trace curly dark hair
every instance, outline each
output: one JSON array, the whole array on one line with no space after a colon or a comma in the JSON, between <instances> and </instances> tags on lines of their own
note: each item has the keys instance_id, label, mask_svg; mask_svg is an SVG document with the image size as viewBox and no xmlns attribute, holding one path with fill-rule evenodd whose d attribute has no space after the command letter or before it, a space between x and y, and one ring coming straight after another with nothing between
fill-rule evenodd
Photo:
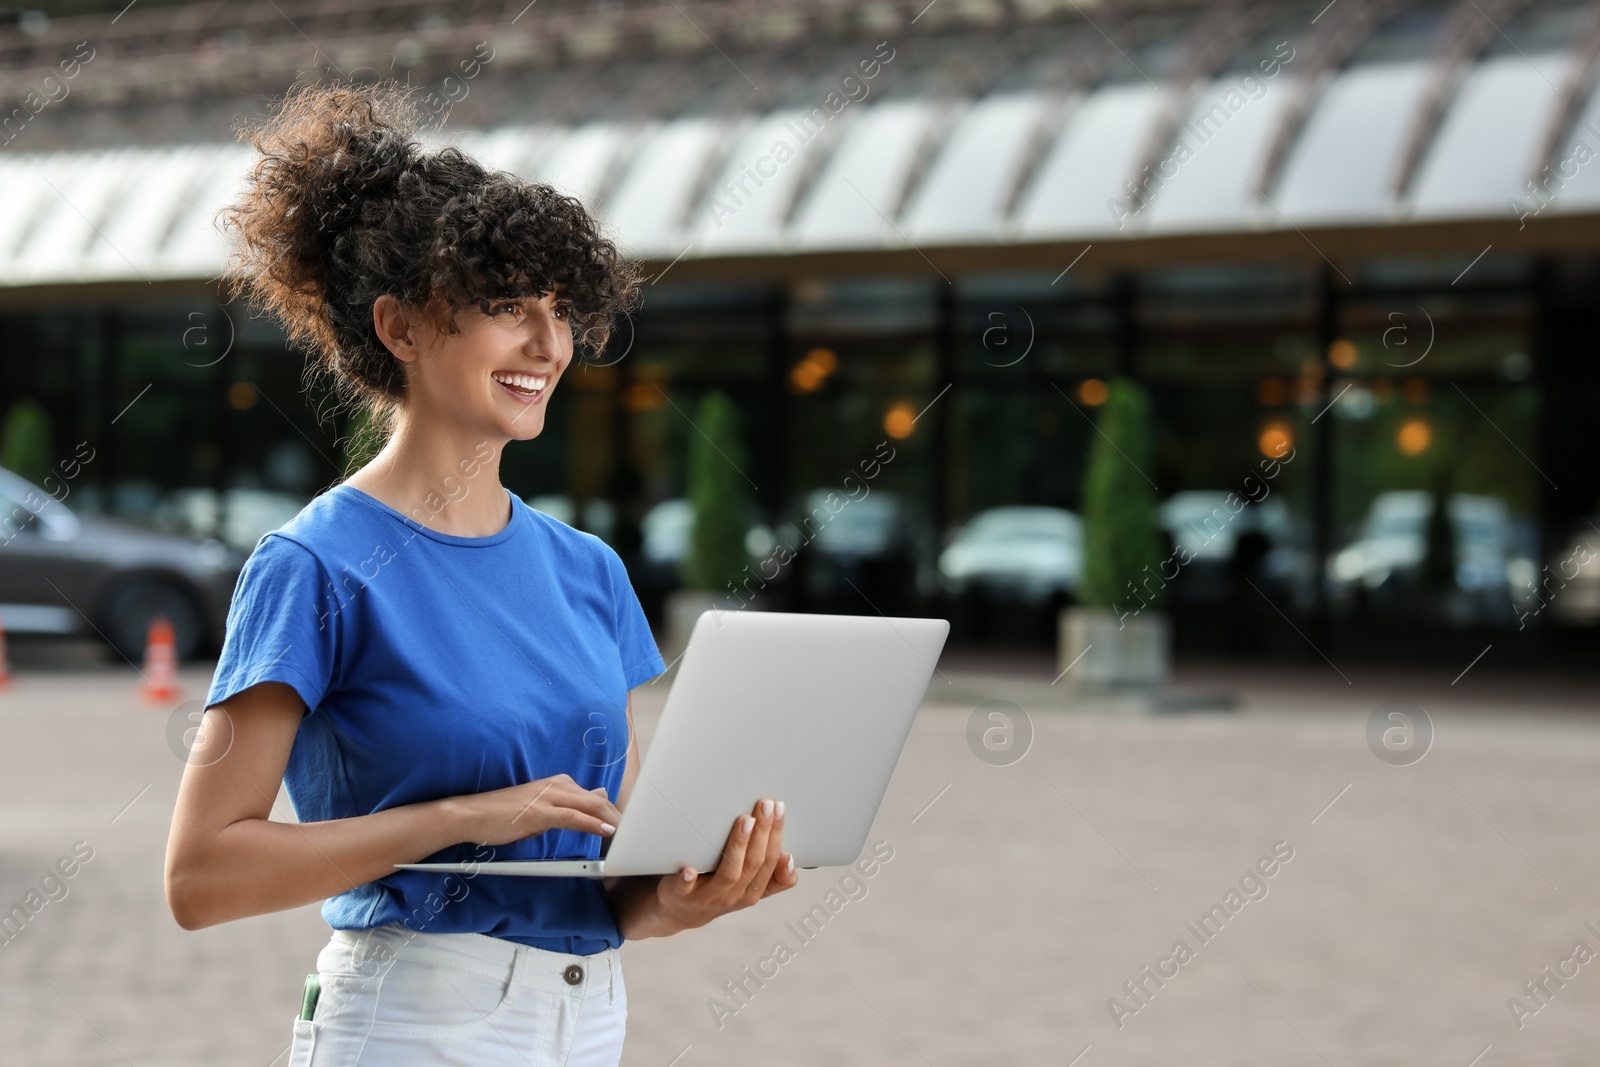
<instances>
[{"instance_id":1,"label":"curly dark hair","mask_svg":"<svg viewBox=\"0 0 1600 1067\"><path fill-rule=\"evenodd\" d=\"M371 311L379 295L391 294L442 331L454 332L456 311L506 298L546 295L554 290L569 312L578 343L597 351L605 346L616 314L631 310L638 296L638 267L625 261L578 200L502 171L490 171L452 146L427 153L414 135L424 125L411 100L414 90L389 81L378 85L308 84L291 89L269 118L239 127L238 136L261 152L240 197L217 214L238 239L225 275L235 296L243 295L283 324L292 342L307 345L342 397L389 415L405 395L401 366L376 336Z\"/></svg>"}]
</instances>

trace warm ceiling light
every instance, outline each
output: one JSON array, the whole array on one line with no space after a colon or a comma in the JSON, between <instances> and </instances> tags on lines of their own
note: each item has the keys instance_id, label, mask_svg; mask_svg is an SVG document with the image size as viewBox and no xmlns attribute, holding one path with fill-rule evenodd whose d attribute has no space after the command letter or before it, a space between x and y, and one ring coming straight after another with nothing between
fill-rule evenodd
<instances>
[{"instance_id":1,"label":"warm ceiling light","mask_svg":"<svg viewBox=\"0 0 1600 1067\"><path fill-rule=\"evenodd\" d=\"M805 394L813 392L820 388L823 378L814 365L807 362L802 362L792 367L787 380L792 391L799 394Z\"/></svg>"},{"instance_id":2,"label":"warm ceiling light","mask_svg":"<svg viewBox=\"0 0 1600 1067\"><path fill-rule=\"evenodd\" d=\"M838 368L838 358L834 352L826 348L819 347L809 351L802 360L791 368L788 379L791 391L802 395L817 391L823 384Z\"/></svg>"},{"instance_id":3,"label":"warm ceiling light","mask_svg":"<svg viewBox=\"0 0 1600 1067\"><path fill-rule=\"evenodd\" d=\"M1347 370L1355 366L1358 358L1358 350L1352 342L1346 339L1339 339L1330 343L1328 351L1328 362L1334 367L1341 370Z\"/></svg>"},{"instance_id":4,"label":"warm ceiling light","mask_svg":"<svg viewBox=\"0 0 1600 1067\"><path fill-rule=\"evenodd\" d=\"M236 382L229 387L227 395L228 402L231 407L241 411L250 409L257 403L258 393L252 382Z\"/></svg>"},{"instance_id":5,"label":"warm ceiling light","mask_svg":"<svg viewBox=\"0 0 1600 1067\"><path fill-rule=\"evenodd\" d=\"M629 412L646 412L664 409L667 405L667 396L653 381L633 381L622 392L622 404Z\"/></svg>"},{"instance_id":6,"label":"warm ceiling light","mask_svg":"<svg viewBox=\"0 0 1600 1067\"><path fill-rule=\"evenodd\" d=\"M1081 382L1077 390L1080 401L1087 406L1096 407L1104 403L1108 397L1109 391L1105 382L1099 379L1090 378Z\"/></svg>"},{"instance_id":7,"label":"warm ceiling light","mask_svg":"<svg viewBox=\"0 0 1600 1067\"><path fill-rule=\"evenodd\" d=\"M884 415L883 426L886 435L896 439L904 439L912 434L917 413L909 403L899 402L892 405Z\"/></svg>"},{"instance_id":8,"label":"warm ceiling light","mask_svg":"<svg viewBox=\"0 0 1600 1067\"><path fill-rule=\"evenodd\" d=\"M563 383L577 389L610 390L614 389L620 377L620 369L614 365L599 365L575 360L562 380Z\"/></svg>"},{"instance_id":9,"label":"warm ceiling light","mask_svg":"<svg viewBox=\"0 0 1600 1067\"><path fill-rule=\"evenodd\" d=\"M805 361L814 364L825 376L832 373L838 368L838 358L832 350L824 347L820 347L810 350L805 357Z\"/></svg>"},{"instance_id":10,"label":"warm ceiling light","mask_svg":"<svg viewBox=\"0 0 1600 1067\"><path fill-rule=\"evenodd\" d=\"M1415 417L1406 420L1401 426L1397 435L1397 447L1404 454L1410 456L1419 455L1427 450L1431 444L1432 436L1431 426L1426 419Z\"/></svg>"},{"instance_id":11,"label":"warm ceiling light","mask_svg":"<svg viewBox=\"0 0 1600 1067\"><path fill-rule=\"evenodd\" d=\"M1262 455L1274 459L1281 459L1293 446L1294 439L1292 429L1287 423L1275 421L1267 424L1262 430L1258 438L1258 448Z\"/></svg>"},{"instance_id":12,"label":"warm ceiling light","mask_svg":"<svg viewBox=\"0 0 1600 1067\"><path fill-rule=\"evenodd\" d=\"M1268 378L1258 382L1256 388L1257 401L1263 406L1273 407L1283 405L1288 398L1288 386L1282 379L1274 378Z\"/></svg>"}]
</instances>

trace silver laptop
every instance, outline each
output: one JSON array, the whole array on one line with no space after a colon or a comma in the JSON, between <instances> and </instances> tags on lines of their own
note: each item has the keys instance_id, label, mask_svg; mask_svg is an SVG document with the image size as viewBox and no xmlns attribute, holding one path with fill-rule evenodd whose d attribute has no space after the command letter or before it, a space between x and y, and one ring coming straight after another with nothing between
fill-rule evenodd
<instances>
[{"instance_id":1,"label":"silver laptop","mask_svg":"<svg viewBox=\"0 0 1600 1067\"><path fill-rule=\"evenodd\" d=\"M688 865L703 873L715 867L735 819L750 812L758 798L782 799L786 805L783 845L800 867L844 866L858 859L950 629L947 620L709 610L699 616L622 818L604 858L400 864L403 869L541 876L607 877L670 873Z\"/></svg>"}]
</instances>

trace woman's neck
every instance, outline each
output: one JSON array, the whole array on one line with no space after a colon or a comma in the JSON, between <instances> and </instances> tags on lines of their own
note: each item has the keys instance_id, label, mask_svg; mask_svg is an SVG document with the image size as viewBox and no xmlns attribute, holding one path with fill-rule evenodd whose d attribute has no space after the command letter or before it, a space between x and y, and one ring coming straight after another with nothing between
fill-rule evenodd
<instances>
[{"instance_id":1,"label":"woman's neck","mask_svg":"<svg viewBox=\"0 0 1600 1067\"><path fill-rule=\"evenodd\" d=\"M377 456L347 479L347 483L433 530L454 536L477 537L494 535L506 527L510 517L505 493L498 476L499 459L507 439L474 438L438 429L431 432L413 428L402 414L391 437Z\"/></svg>"}]
</instances>

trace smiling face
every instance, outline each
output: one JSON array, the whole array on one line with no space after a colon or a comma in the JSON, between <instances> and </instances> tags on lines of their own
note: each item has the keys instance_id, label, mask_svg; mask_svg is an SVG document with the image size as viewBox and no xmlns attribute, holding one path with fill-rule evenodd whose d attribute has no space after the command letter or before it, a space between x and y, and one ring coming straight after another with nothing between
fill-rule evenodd
<instances>
[{"instance_id":1,"label":"smiling face","mask_svg":"<svg viewBox=\"0 0 1600 1067\"><path fill-rule=\"evenodd\" d=\"M525 440L538 436L544 426L546 405L561 375L572 359L574 342L567 311L556 292L541 297L495 299L479 307L468 307L455 314L455 333L422 328L410 332L411 346L391 346L391 350L407 363L405 417L458 426L466 435Z\"/></svg>"}]
</instances>

